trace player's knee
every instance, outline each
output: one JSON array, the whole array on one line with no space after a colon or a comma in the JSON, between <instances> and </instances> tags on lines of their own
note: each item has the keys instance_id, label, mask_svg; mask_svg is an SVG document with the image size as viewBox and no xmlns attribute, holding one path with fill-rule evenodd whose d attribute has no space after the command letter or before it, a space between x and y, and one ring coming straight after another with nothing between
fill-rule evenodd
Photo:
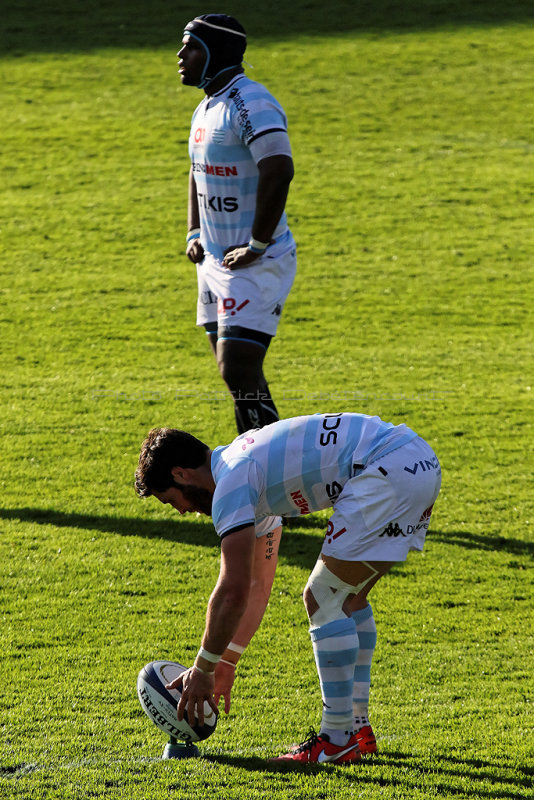
<instances>
[{"instance_id":1,"label":"player's knee","mask_svg":"<svg viewBox=\"0 0 534 800\"><path fill-rule=\"evenodd\" d=\"M234 390L237 383L238 385L241 378L241 370L239 365L234 363L223 355L224 356L218 355L217 359L217 363L220 375L230 390Z\"/></svg>"},{"instance_id":2,"label":"player's knee","mask_svg":"<svg viewBox=\"0 0 534 800\"><path fill-rule=\"evenodd\" d=\"M351 615L350 600L359 594L368 582L369 578L365 578L357 587L343 581L328 569L321 558L317 562L309 578L303 593L304 603L312 626L318 627Z\"/></svg>"},{"instance_id":3,"label":"player's knee","mask_svg":"<svg viewBox=\"0 0 534 800\"><path fill-rule=\"evenodd\" d=\"M303 600L305 608L309 618L311 619L312 615L315 614L319 607L311 589L309 580L304 589L303 594Z\"/></svg>"},{"instance_id":4,"label":"player's knee","mask_svg":"<svg viewBox=\"0 0 534 800\"><path fill-rule=\"evenodd\" d=\"M257 370L251 369L249 365L239 360L231 359L222 357L218 359L218 366L221 377L228 387L230 391L234 392L243 391L248 392L259 388L261 381L261 372L258 376Z\"/></svg>"},{"instance_id":5,"label":"player's knee","mask_svg":"<svg viewBox=\"0 0 534 800\"><path fill-rule=\"evenodd\" d=\"M351 588L328 570L321 558L317 562L307 582L303 595L305 605L312 627L319 627L348 616L342 608Z\"/></svg>"}]
</instances>

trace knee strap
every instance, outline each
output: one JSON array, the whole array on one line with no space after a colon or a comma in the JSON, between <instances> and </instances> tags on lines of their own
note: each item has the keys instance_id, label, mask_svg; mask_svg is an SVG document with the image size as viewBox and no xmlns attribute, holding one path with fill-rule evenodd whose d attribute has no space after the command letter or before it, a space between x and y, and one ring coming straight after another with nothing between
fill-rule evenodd
<instances>
[{"instance_id":1,"label":"knee strap","mask_svg":"<svg viewBox=\"0 0 534 800\"><path fill-rule=\"evenodd\" d=\"M362 562L371 570L371 574L357 586L350 585L339 578L327 568L323 561L319 558L307 582L306 589L311 592L319 608L314 614L310 615L310 622L313 627L318 627L337 620L342 619L348 616L343 610L343 605L348 596L352 594L357 594L379 573L366 562Z\"/></svg>"}]
</instances>

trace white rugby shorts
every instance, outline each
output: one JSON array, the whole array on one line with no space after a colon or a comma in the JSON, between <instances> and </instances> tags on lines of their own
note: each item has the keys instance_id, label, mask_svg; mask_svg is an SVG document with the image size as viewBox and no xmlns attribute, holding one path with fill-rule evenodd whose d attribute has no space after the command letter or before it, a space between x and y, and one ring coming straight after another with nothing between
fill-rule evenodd
<instances>
[{"instance_id":1,"label":"white rugby shorts","mask_svg":"<svg viewBox=\"0 0 534 800\"><path fill-rule=\"evenodd\" d=\"M248 267L233 271L221 266L220 261L208 253L197 267L198 289L197 316L197 325L201 326L211 322L218 322L219 326L236 325L275 336L283 307L293 283L296 271L296 249L294 242L291 248L278 253L276 243L268 248L268 252Z\"/></svg>"},{"instance_id":2,"label":"white rugby shorts","mask_svg":"<svg viewBox=\"0 0 534 800\"><path fill-rule=\"evenodd\" d=\"M274 530L282 525L282 518L279 516L270 516L262 519L255 524L255 530L256 538L259 538Z\"/></svg>"},{"instance_id":3,"label":"white rugby shorts","mask_svg":"<svg viewBox=\"0 0 534 800\"><path fill-rule=\"evenodd\" d=\"M422 550L429 525L433 506L441 487L441 470L438 459L430 446L422 438L418 437L370 464L361 472L347 482L334 505L334 511L329 521L322 549L323 554L337 559L351 561L405 561L410 550Z\"/></svg>"}]
</instances>

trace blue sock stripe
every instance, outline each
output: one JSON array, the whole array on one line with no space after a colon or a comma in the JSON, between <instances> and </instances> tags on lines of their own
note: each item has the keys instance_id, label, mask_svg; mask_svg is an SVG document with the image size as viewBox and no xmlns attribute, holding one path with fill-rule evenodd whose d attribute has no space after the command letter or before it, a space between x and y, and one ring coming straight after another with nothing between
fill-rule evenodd
<instances>
[{"instance_id":1,"label":"blue sock stripe","mask_svg":"<svg viewBox=\"0 0 534 800\"><path fill-rule=\"evenodd\" d=\"M332 718L342 718L347 721L345 726L349 721L352 722L352 718L348 716L348 721L347 716L346 712L342 711L336 711L329 709L326 715L328 720L332 723L335 723L330 727L334 727L336 720Z\"/></svg>"},{"instance_id":2,"label":"blue sock stripe","mask_svg":"<svg viewBox=\"0 0 534 800\"><path fill-rule=\"evenodd\" d=\"M356 661L358 653L357 647L339 652L323 651L325 652L316 652L315 656L318 667L322 669L345 667L346 666L354 665Z\"/></svg>"},{"instance_id":3,"label":"blue sock stripe","mask_svg":"<svg viewBox=\"0 0 534 800\"><path fill-rule=\"evenodd\" d=\"M330 728L347 730L351 727L353 715L354 671L358 653L358 637L355 620L351 617L344 617L315 628L309 629L320 682L323 705L321 728L326 730Z\"/></svg>"},{"instance_id":4,"label":"blue sock stripe","mask_svg":"<svg viewBox=\"0 0 534 800\"><path fill-rule=\"evenodd\" d=\"M371 665L358 665L355 667L354 678L354 683L370 683L371 675Z\"/></svg>"},{"instance_id":5,"label":"blue sock stripe","mask_svg":"<svg viewBox=\"0 0 534 800\"><path fill-rule=\"evenodd\" d=\"M352 701L353 687L353 680L348 680L350 681L321 682L321 687L325 698L335 698L350 697Z\"/></svg>"},{"instance_id":6,"label":"blue sock stripe","mask_svg":"<svg viewBox=\"0 0 534 800\"><path fill-rule=\"evenodd\" d=\"M319 627L310 629L310 635L313 642L317 642L325 638L354 635L356 631L356 625L354 619L351 617L346 617L326 624Z\"/></svg>"},{"instance_id":7,"label":"blue sock stripe","mask_svg":"<svg viewBox=\"0 0 534 800\"><path fill-rule=\"evenodd\" d=\"M362 623L373 616L372 608L369 603L364 609L361 609L354 612L351 615L357 624L361 624Z\"/></svg>"},{"instance_id":8,"label":"blue sock stripe","mask_svg":"<svg viewBox=\"0 0 534 800\"><path fill-rule=\"evenodd\" d=\"M377 640L377 636L376 632L358 631L360 646L360 650L374 650L376 645Z\"/></svg>"},{"instance_id":9,"label":"blue sock stripe","mask_svg":"<svg viewBox=\"0 0 534 800\"><path fill-rule=\"evenodd\" d=\"M371 664L377 641L376 626L371 606L367 604L366 608L356 611L351 615L355 622L360 643L360 647L354 673L353 692L353 710L355 717L367 717L371 677Z\"/></svg>"}]
</instances>

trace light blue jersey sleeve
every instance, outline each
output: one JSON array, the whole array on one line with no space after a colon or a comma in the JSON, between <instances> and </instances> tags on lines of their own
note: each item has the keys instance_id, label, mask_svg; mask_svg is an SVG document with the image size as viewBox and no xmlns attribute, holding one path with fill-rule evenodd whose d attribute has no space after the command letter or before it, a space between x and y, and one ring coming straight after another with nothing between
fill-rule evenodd
<instances>
[{"instance_id":1,"label":"light blue jersey sleeve","mask_svg":"<svg viewBox=\"0 0 534 800\"><path fill-rule=\"evenodd\" d=\"M261 470L256 462L244 457L229 460L218 470L219 478L217 482L213 500L212 512L213 524L218 535L222 537L233 530L250 525L255 525L256 519L256 510L261 489L262 479Z\"/></svg>"},{"instance_id":2,"label":"light blue jersey sleeve","mask_svg":"<svg viewBox=\"0 0 534 800\"><path fill-rule=\"evenodd\" d=\"M242 92L238 86L229 93L232 125L234 132L246 146L250 146L251 142L268 132L279 131L287 131L287 119L285 113L280 105L272 95L260 84L249 81Z\"/></svg>"}]
</instances>

